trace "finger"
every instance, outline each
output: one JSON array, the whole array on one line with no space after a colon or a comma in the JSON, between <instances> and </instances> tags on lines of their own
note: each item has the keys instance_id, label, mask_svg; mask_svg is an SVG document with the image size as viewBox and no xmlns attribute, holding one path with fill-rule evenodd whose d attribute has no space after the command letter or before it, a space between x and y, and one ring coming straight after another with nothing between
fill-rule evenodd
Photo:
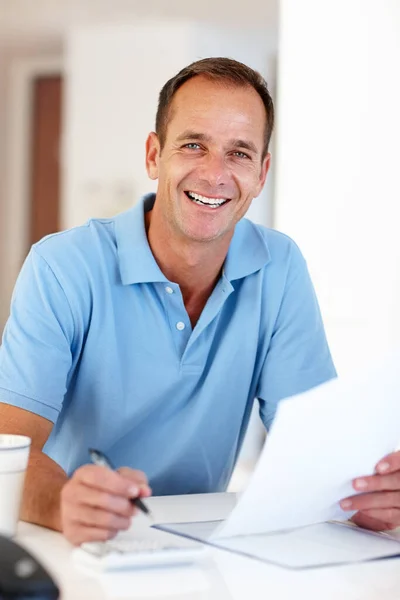
<instances>
[{"instance_id":1,"label":"finger","mask_svg":"<svg viewBox=\"0 0 400 600\"><path fill-rule=\"evenodd\" d=\"M98 508L85 506L81 506L70 515L70 521L73 523L78 523L85 526L92 527L96 527L110 531L117 531L130 529L131 521L130 517L123 517Z\"/></svg>"},{"instance_id":2,"label":"finger","mask_svg":"<svg viewBox=\"0 0 400 600\"><path fill-rule=\"evenodd\" d=\"M387 508L400 507L400 491L394 492L376 492L356 495L342 500L340 503L341 508L345 510L360 510L364 511L366 510Z\"/></svg>"},{"instance_id":3,"label":"finger","mask_svg":"<svg viewBox=\"0 0 400 600\"><path fill-rule=\"evenodd\" d=\"M122 476L135 482L139 484L139 492L138 496L147 497L151 495L152 491L148 484L148 479L144 472L137 470L131 469L127 467L122 467L117 470Z\"/></svg>"},{"instance_id":4,"label":"finger","mask_svg":"<svg viewBox=\"0 0 400 600\"><path fill-rule=\"evenodd\" d=\"M386 475L377 475L369 476L358 478L353 480L353 486L355 490L364 492L381 491L400 490L400 471L396 471Z\"/></svg>"},{"instance_id":5,"label":"finger","mask_svg":"<svg viewBox=\"0 0 400 600\"><path fill-rule=\"evenodd\" d=\"M385 509L376 509L363 511L361 514L366 518L368 518L380 523L382 527L380 529L394 529L400 525L400 509L396 508L387 508Z\"/></svg>"},{"instance_id":6,"label":"finger","mask_svg":"<svg viewBox=\"0 0 400 600\"><path fill-rule=\"evenodd\" d=\"M148 485L144 484L142 484L139 489L139 496L142 497L148 497L152 495L152 490Z\"/></svg>"},{"instance_id":7,"label":"finger","mask_svg":"<svg viewBox=\"0 0 400 600\"><path fill-rule=\"evenodd\" d=\"M86 465L80 468L74 473L73 478L78 482L90 487L105 491L117 495L123 496L128 498L137 496L139 492L139 487L138 483L124 477L119 473L105 467L94 465Z\"/></svg>"},{"instance_id":8,"label":"finger","mask_svg":"<svg viewBox=\"0 0 400 600\"><path fill-rule=\"evenodd\" d=\"M371 530L375 531L379 531L386 530L390 528L389 524L381 521L370 516L362 512L359 512L352 516L350 520L360 527Z\"/></svg>"},{"instance_id":9,"label":"finger","mask_svg":"<svg viewBox=\"0 0 400 600\"><path fill-rule=\"evenodd\" d=\"M392 453L385 456L384 458L380 460L375 469L377 473L382 474L391 473L395 471L400 470L400 450Z\"/></svg>"},{"instance_id":10,"label":"finger","mask_svg":"<svg viewBox=\"0 0 400 600\"><path fill-rule=\"evenodd\" d=\"M115 537L118 532L94 527L81 526L75 527L69 527L63 530L64 535L68 540L71 543L76 546L86 542L104 542L109 540Z\"/></svg>"},{"instance_id":11,"label":"finger","mask_svg":"<svg viewBox=\"0 0 400 600\"><path fill-rule=\"evenodd\" d=\"M99 508L123 517L131 517L136 511L129 499L88 487L84 485L79 485L78 489L75 488L71 490L69 496L66 492L64 495L64 499L67 504L78 505L85 505L96 508Z\"/></svg>"},{"instance_id":12,"label":"finger","mask_svg":"<svg viewBox=\"0 0 400 600\"><path fill-rule=\"evenodd\" d=\"M118 473L119 473L125 477L135 482L142 484L148 484L148 480L146 475L143 471L132 469L128 467L121 467L117 469Z\"/></svg>"}]
</instances>

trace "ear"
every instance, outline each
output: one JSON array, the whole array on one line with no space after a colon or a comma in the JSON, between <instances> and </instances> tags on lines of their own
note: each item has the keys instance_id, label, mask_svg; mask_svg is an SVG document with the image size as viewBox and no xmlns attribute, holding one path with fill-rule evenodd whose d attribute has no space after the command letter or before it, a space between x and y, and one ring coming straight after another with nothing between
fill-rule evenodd
<instances>
[{"instance_id":1,"label":"ear","mask_svg":"<svg viewBox=\"0 0 400 600\"><path fill-rule=\"evenodd\" d=\"M261 169L259 182L257 188L258 188L257 192L254 196L258 196L261 192L264 186L268 172L270 167L271 159L271 153L267 153L266 157L263 159Z\"/></svg>"},{"instance_id":2,"label":"ear","mask_svg":"<svg viewBox=\"0 0 400 600\"><path fill-rule=\"evenodd\" d=\"M154 180L158 179L159 173L159 167L160 145L159 138L155 132L151 132L148 137L146 141L146 168L148 175L150 179Z\"/></svg>"}]
</instances>

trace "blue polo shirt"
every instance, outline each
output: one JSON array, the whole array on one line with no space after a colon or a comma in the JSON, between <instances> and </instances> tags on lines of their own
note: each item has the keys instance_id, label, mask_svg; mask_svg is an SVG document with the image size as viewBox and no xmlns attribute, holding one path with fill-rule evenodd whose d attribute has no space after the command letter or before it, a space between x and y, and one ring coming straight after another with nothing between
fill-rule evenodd
<instances>
[{"instance_id":1,"label":"blue polo shirt","mask_svg":"<svg viewBox=\"0 0 400 600\"><path fill-rule=\"evenodd\" d=\"M237 225L221 275L195 327L191 327L179 286L166 278L157 265L147 241L143 211L151 209L155 196L150 194L131 209L111 219L94 219L82 226L47 237L32 247L17 282L0 352L0 401L34 412L55 423L44 450L69 474L88 461L88 447L103 449L115 464L130 466L146 472L155 495L224 491L229 481L245 433L254 399L259 398L261 417L269 428L279 400L317 385L335 376L317 302L303 256L292 239L243 219Z\"/></svg>"}]
</instances>

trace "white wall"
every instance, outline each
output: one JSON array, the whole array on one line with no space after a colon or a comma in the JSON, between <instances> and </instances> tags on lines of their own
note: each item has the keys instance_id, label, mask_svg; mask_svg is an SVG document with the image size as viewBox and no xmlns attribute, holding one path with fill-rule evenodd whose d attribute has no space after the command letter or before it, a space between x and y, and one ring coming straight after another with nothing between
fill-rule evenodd
<instances>
[{"instance_id":1,"label":"white wall","mask_svg":"<svg viewBox=\"0 0 400 600\"><path fill-rule=\"evenodd\" d=\"M400 256L399 227L400 181L399 175L400 105L399 67L400 63L400 3L396 0L339 0L329 3L318 0L281 0L278 81L279 111L277 133L277 165L275 225L294 237L306 256L319 296L334 357L342 373L398 341L400 333Z\"/></svg>"}]
</instances>

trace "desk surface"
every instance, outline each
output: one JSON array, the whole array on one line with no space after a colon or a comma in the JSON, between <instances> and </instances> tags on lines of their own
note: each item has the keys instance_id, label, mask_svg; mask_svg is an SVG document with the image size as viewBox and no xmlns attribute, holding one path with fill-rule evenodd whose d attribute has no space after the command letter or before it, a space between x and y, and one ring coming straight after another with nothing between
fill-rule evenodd
<instances>
[{"instance_id":1,"label":"desk surface","mask_svg":"<svg viewBox=\"0 0 400 600\"><path fill-rule=\"evenodd\" d=\"M76 567L71 559L72 547L61 534L26 523L19 523L17 540L34 553L48 569L57 581L62 591L61 600L105 600L109 598L121 598L141 600L153 598L167 598L171 600L250 600L315 598L327 600L392 600L400 598L400 559L353 565L295 572L261 563L255 560L235 555L221 550L211 549L206 558L190 566L132 571L116 574L92 575ZM225 517L236 501L233 494L203 495L179 497L151 498L149 503L158 520L173 522L179 520L209 520Z\"/></svg>"}]
</instances>

